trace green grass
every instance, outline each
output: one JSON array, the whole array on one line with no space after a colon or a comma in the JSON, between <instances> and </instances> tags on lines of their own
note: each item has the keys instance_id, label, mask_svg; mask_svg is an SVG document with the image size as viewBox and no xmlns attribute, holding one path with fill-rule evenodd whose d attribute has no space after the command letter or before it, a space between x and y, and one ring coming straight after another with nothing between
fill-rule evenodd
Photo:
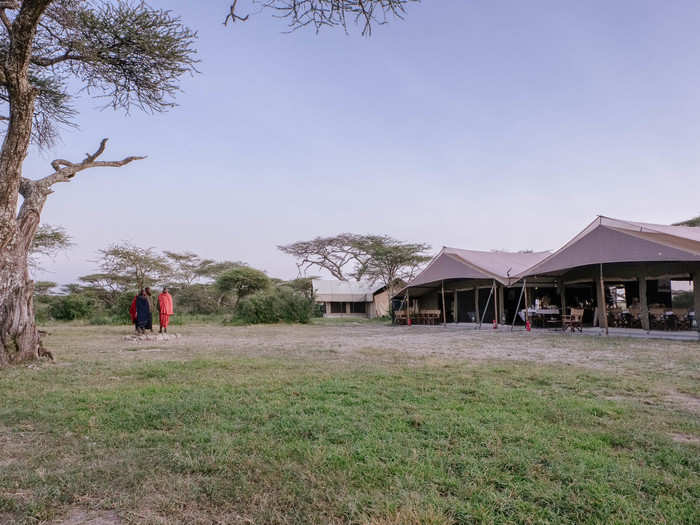
<instances>
[{"instance_id":1,"label":"green grass","mask_svg":"<svg viewBox=\"0 0 700 525\"><path fill-rule=\"evenodd\" d=\"M129 362L105 361L86 355L79 366L56 366L0 372L0 434L15 444L5 463L0 440L0 517L28 523L55 518L64 508L78 505L116 509L127 522L212 523L307 523L440 524L497 523L698 523L700 519L700 446L672 441L671 433L700 437L700 423L694 413L636 402L608 399L622 393L631 399L647 394L649 384L641 378L623 379L614 374L555 365L509 362L473 364L457 361L415 366L366 363L350 366L309 360L240 356L153 360L135 358Z\"/></svg>"}]
</instances>

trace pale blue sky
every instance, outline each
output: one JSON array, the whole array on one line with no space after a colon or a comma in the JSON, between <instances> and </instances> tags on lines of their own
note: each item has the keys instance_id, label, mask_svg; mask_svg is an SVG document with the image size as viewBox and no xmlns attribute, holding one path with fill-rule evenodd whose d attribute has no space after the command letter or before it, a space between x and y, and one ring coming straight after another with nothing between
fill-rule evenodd
<instances>
[{"instance_id":1,"label":"pale blue sky","mask_svg":"<svg viewBox=\"0 0 700 525\"><path fill-rule=\"evenodd\" d=\"M285 24L265 13L227 29L221 24L228 0L190 1L152 1L151 5L171 8L200 33L201 74L184 80L178 108L163 115L123 114L94 109L100 104L85 98L80 104L80 130L66 130L62 143L49 152L32 151L25 165L26 176L42 177L55 157L78 160L104 136L112 139L105 158L145 153L149 159L118 170L95 170L81 174L79 180L58 187L45 208L44 222L65 226L78 245L46 266L51 272L37 277L67 282L93 271L96 250L122 240L161 249L190 250L210 258L241 260L281 278L295 277L295 261L275 250L278 244L339 232L386 233L403 240L474 249L555 249L600 214L666 224L700 213L700 4L696 1L507 1L427 0L410 8L406 20L377 28L370 39L337 31L283 33Z\"/></svg>"}]
</instances>

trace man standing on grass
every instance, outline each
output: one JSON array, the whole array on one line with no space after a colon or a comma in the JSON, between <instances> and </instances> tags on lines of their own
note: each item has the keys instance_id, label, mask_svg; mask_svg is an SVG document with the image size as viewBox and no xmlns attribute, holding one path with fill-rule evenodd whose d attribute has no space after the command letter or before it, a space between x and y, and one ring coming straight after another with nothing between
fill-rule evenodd
<instances>
[{"instance_id":1,"label":"man standing on grass","mask_svg":"<svg viewBox=\"0 0 700 525\"><path fill-rule=\"evenodd\" d=\"M148 323L145 328L153 333L153 327L152 323L153 321L152 316L154 311L154 303L153 298L150 287L145 287L145 297L147 298L149 305L149 309L151 313L151 317Z\"/></svg>"},{"instance_id":2,"label":"man standing on grass","mask_svg":"<svg viewBox=\"0 0 700 525\"><path fill-rule=\"evenodd\" d=\"M137 319L137 309L136 307L138 295L134 296L134 297L130 307L129 312L131 319L133 325L134 323L135 331L138 332Z\"/></svg>"},{"instance_id":3,"label":"man standing on grass","mask_svg":"<svg viewBox=\"0 0 700 525\"><path fill-rule=\"evenodd\" d=\"M136 325L137 333L143 334L150 324L152 326L152 315L148 297L144 290L142 290L136 299Z\"/></svg>"},{"instance_id":4,"label":"man standing on grass","mask_svg":"<svg viewBox=\"0 0 700 525\"><path fill-rule=\"evenodd\" d=\"M160 333L167 333L167 327L169 323L169 317L174 314L173 307L173 301L172 297L168 292L166 287L164 287L162 293L158 297L159 322L160 326Z\"/></svg>"}]
</instances>

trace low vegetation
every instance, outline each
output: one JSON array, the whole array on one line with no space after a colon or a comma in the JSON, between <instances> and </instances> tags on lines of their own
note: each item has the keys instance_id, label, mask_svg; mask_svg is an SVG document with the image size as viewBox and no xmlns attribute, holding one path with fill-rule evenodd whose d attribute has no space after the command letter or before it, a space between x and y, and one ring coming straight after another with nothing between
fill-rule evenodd
<instances>
[{"instance_id":1,"label":"low vegetation","mask_svg":"<svg viewBox=\"0 0 700 525\"><path fill-rule=\"evenodd\" d=\"M187 326L175 343L147 346L121 340L125 328L52 325L48 339L59 362L5 370L0 381L0 523L33 523L57 520L76 510L114 512L114 523L441 524L494 523L697 523L700 518L700 394L698 378L700 354L697 344L518 334L501 334L341 323L316 325L241 327Z\"/></svg>"}]
</instances>

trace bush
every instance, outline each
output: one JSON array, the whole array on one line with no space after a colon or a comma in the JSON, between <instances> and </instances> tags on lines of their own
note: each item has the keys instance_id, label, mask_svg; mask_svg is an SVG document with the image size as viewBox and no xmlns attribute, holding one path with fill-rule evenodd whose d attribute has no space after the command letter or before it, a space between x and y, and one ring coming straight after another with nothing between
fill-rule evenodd
<instances>
[{"instance_id":1,"label":"bush","mask_svg":"<svg viewBox=\"0 0 700 525\"><path fill-rule=\"evenodd\" d=\"M93 310L93 305L88 298L80 295L72 294L55 298L49 308L49 313L52 318L58 320L68 320L83 319L89 316Z\"/></svg>"},{"instance_id":2,"label":"bush","mask_svg":"<svg viewBox=\"0 0 700 525\"><path fill-rule=\"evenodd\" d=\"M111 312L110 312L117 322L124 323L131 323L131 319L129 311L132 302L136 294L136 292L129 291L120 293L120 294L114 305L110 308Z\"/></svg>"},{"instance_id":3,"label":"bush","mask_svg":"<svg viewBox=\"0 0 700 525\"><path fill-rule=\"evenodd\" d=\"M218 293L214 286L202 284L194 284L180 289L174 297L176 311L179 313L200 314L214 314L219 310L218 297Z\"/></svg>"},{"instance_id":4,"label":"bush","mask_svg":"<svg viewBox=\"0 0 700 525\"><path fill-rule=\"evenodd\" d=\"M252 324L265 324L281 322L300 323L308 323L312 317L314 304L312 300L288 288L283 287L255 293L240 300L237 307L237 318L244 322Z\"/></svg>"}]
</instances>

